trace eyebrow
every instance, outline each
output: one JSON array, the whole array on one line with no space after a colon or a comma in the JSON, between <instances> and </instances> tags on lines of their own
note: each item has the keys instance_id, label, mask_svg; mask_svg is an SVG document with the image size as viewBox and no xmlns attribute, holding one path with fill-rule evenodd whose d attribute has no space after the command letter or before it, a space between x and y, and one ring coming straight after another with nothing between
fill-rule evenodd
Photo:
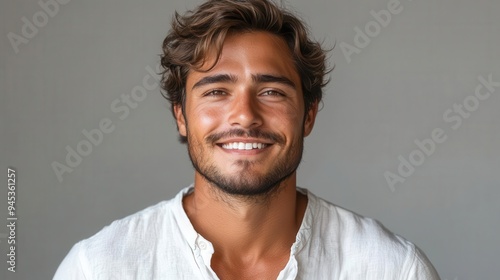
<instances>
[{"instance_id":1,"label":"eyebrow","mask_svg":"<svg viewBox=\"0 0 500 280\"><path fill-rule=\"evenodd\" d=\"M294 89L296 89L296 86L294 82L293 82L289 79L283 76L278 76L267 74L259 74L255 75L251 75L254 82L259 83L278 83L292 87Z\"/></svg>"},{"instance_id":2,"label":"eyebrow","mask_svg":"<svg viewBox=\"0 0 500 280\"><path fill-rule=\"evenodd\" d=\"M217 75L208 76L204 77L197 82L193 85L192 89L206 85L216 83L226 82L230 82L234 83L237 81L237 77L233 75L225 74L215 74Z\"/></svg>"},{"instance_id":3,"label":"eyebrow","mask_svg":"<svg viewBox=\"0 0 500 280\"><path fill-rule=\"evenodd\" d=\"M217 75L208 76L204 77L197 82L193 85L192 89L206 85L216 83L236 83L238 79L236 76L228 74L215 74ZM293 89L297 89L295 83L286 77L282 76L278 76L269 74L257 74L252 76L252 80L257 83L278 83L292 87Z\"/></svg>"}]
</instances>

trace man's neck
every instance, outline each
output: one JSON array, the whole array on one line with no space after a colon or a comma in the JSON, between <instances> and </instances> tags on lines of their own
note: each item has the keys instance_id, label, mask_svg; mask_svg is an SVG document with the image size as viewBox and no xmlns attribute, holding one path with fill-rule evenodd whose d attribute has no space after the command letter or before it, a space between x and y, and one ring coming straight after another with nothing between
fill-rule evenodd
<instances>
[{"instance_id":1,"label":"man's neck","mask_svg":"<svg viewBox=\"0 0 500 280\"><path fill-rule=\"evenodd\" d=\"M195 191L183 199L183 206L196 231L212 243L215 250L214 256L227 263L243 262L250 265L268 257L277 257L283 255L289 256L291 245L295 242L295 238L303 218L307 203L307 196L297 193L295 174L291 176L280 185L280 189L260 204L254 200L243 199L215 191L198 173L195 179Z\"/></svg>"}]
</instances>

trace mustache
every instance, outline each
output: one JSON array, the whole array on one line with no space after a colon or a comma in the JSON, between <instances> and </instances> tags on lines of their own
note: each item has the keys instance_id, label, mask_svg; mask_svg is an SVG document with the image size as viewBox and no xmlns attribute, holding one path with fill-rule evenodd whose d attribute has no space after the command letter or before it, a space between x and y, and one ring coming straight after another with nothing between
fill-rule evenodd
<instances>
[{"instance_id":1,"label":"mustache","mask_svg":"<svg viewBox=\"0 0 500 280\"><path fill-rule=\"evenodd\" d=\"M248 130L238 129L234 129L226 131L214 133L206 137L207 144L212 144L220 140L225 138L236 137L245 137L261 139L279 143L283 143L285 142L282 136L276 133L263 131L259 129L252 129Z\"/></svg>"}]
</instances>

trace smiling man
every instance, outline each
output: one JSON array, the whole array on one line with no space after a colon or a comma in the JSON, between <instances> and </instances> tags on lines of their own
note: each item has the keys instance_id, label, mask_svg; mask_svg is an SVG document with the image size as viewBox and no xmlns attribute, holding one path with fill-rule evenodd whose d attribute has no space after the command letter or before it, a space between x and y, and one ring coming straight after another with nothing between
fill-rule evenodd
<instances>
[{"instance_id":1,"label":"smiling man","mask_svg":"<svg viewBox=\"0 0 500 280\"><path fill-rule=\"evenodd\" d=\"M296 186L296 170L301 161L304 138L312 132L325 83L325 54L320 45L309 38L303 23L292 14L266 0L211 0L183 16L176 15L172 28L163 45L163 87L170 102L182 142L187 144L189 156L195 169L194 184L184 189L174 198L113 223L92 237L76 244L58 269L54 279L378 279L440 279L423 253L411 243L390 232L377 222L345 210L317 197L307 190Z\"/></svg>"}]
</instances>

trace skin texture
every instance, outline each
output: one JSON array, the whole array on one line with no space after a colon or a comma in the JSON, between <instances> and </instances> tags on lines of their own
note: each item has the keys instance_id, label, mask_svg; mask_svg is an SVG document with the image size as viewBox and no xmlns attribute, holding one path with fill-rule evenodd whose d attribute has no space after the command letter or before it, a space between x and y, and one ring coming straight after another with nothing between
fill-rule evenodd
<instances>
[{"instance_id":1,"label":"skin texture","mask_svg":"<svg viewBox=\"0 0 500 280\"><path fill-rule=\"evenodd\" d=\"M211 266L221 279L275 279L288 261L291 247L301 223L307 203L307 198L296 191L296 169L301 160L303 140L312 131L317 111L317 103L305 113L300 79L285 41L276 35L260 31L231 34L226 38L219 61L210 69L215 61L215 54L209 54L201 71L191 70L187 78L185 113L179 105L173 108L181 135L188 137L188 152L195 168L194 192L184 198L183 206L195 229L215 246ZM234 142L264 143L266 148L247 150L230 150L222 148L223 144Z\"/></svg>"}]
</instances>

